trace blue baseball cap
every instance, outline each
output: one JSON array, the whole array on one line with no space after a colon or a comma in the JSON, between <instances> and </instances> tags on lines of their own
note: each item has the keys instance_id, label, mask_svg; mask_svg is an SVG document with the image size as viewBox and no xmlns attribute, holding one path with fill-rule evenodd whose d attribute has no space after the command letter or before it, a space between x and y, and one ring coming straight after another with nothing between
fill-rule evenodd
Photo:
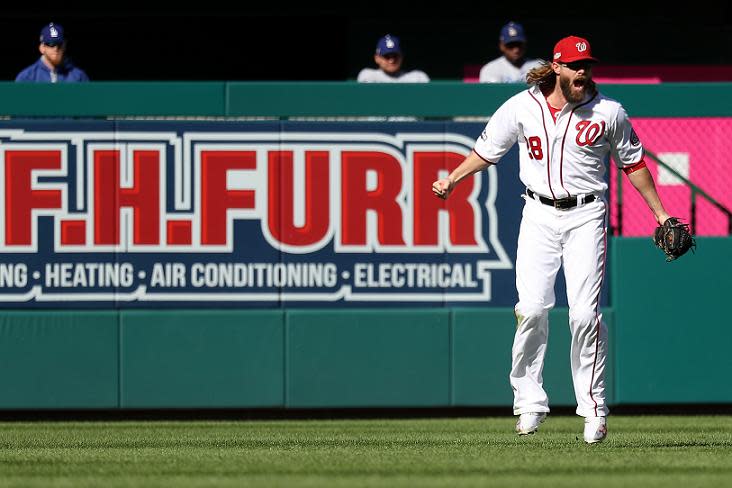
<instances>
[{"instance_id":1,"label":"blue baseball cap","mask_svg":"<svg viewBox=\"0 0 732 488\"><path fill-rule=\"evenodd\" d=\"M526 42L526 38L523 27L522 25L514 22L510 22L503 26L500 32L499 38L500 42L506 44L514 42Z\"/></svg>"},{"instance_id":2,"label":"blue baseball cap","mask_svg":"<svg viewBox=\"0 0 732 488\"><path fill-rule=\"evenodd\" d=\"M62 26L58 24L52 22L42 28L40 36L40 41L44 44L63 44L65 40L64 37L64 31Z\"/></svg>"},{"instance_id":3,"label":"blue baseball cap","mask_svg":"<svg viewBox=\"0 0 732 488\"><path fill-rule=\"evenodd\" d=\"M376 55L383 56L389 54L401 54L400 42L398 37L387 34L378 41L376 48Z\"/></svg>"}]
</instances>

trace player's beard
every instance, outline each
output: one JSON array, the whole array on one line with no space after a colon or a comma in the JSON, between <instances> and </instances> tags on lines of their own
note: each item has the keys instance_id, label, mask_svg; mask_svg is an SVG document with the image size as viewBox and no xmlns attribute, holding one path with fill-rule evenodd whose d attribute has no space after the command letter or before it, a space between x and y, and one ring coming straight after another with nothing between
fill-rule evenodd
<instances>
[{"instance_id":1,"label":"player's beard","mask_svg":"<svg viewBox=\"0 0 732 488\"><path fill-rule=\"evenodd\" d=\"M591 80L588 76L583 78L584 82L581 87L575 86L573 81L568 78L560 76L559 78L560 88L566 100L571 103L577 103L583 100L588 89L591 85Z\"/></svg>"}]
</instances>

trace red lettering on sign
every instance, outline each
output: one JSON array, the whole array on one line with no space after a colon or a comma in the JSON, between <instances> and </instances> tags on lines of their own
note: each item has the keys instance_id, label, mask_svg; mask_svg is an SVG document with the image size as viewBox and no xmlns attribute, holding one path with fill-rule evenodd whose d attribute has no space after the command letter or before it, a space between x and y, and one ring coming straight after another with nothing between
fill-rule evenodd
<instances>
[{"instance_id":1,"label":"red lettering on sign","mask_svg":"<svg viewBox=\"0 0 732 488\"><path fill-rule=\"evenodd\" d=\"M135 150L132 156L132 165L134 185L130 188L122 188L120 184L120 151L116 149L95 151L93 156L94 166L94 243L100 245L119 245L120 225L120 210L124 207L131 207L133 211L133 243L139 245L158 245L160 240L160 155L158 151Z\"/></svg>"},{"instance_id":2,"label":"red lettering on sign","mask_svg":"<svg viewBox=\"0 0 732 488\"><path fill-rule=\"evenodd\" d=\"M83 220L64 220L60 222L61 230L61 245L84 245L86 242L86 222Z\"/></svg>"},{"instance_id":3,"label":"red lettering on sign","mask_svg":"<svg viewBox=\"0 0 732 488\"><path fill-rule=\"evenodd\" d=\"M192 241L192 226L190 221L182 220L172 220L167 222L167 244L172 245L190 245Z\"/></svg>"},{"instance_id":4,"label":"red lettering on sign","mask_svg":"<svg viewBox=\"0 0 732 488\"><path fill-rule=\"evenodd\" d=\"M276 240L284 244L295 246L307 246L318 242L326 236L329 226L329 193L330 189L329 168L329 155L327 151L305 151L305 182L294 182L293 151L270 151L268 157L268 223L269 231ZM296 226L294 216L294 206L302 203L294 203L294 187L296 185L304 184L305 190L304 221L302 226Z\"/></svg>"},{"instance_id":5,"label":"red lettering on sign","mask_svg":"<svg viewBox=\"0 0 732 488\"><path fill-rule=\"evenodd\" d=\"M413 158L413 199L414 245L437 245L439 241L439 213L445 211L449 214L450 243L454 245L477 245L475 237L475 224L479 221L469 200L470 195L474 187L474 178L468 178L455 188L447 200L435 198L431 190L431 183L439 178L439 170L453 171L463 160L464 156L455 153L435 152L415 152Z\"/></svg>"},{"instance_id":6,"label":"red lettering on sign","mask_svg":"<svg viewBox=\"0 0 732 488\"><path fill-rule=\"evenodd\" d=\"M201 151L201 244L206 245L222 245L227 243L228 220L227 213L229 209L253 209L255 205L255 192L251 190L227 190L227 173L231 170L250 170L256 168L256 151Z\"/></svg>"},{"instance_id":7,"label":"red lettering on sign","mask_svg":"<svg viewBox=\"0 0 732 488\"><path fill-rule=\"evenodd\" d=\"M392 156L386 153L365 151L343 151L341 157L342 196L341 205L341 234L343 244L355 246L367 244L367 213L371 211L377 214L377 242L382 245L404 245L402 210L398 202L398 197L401 190L403 174L400 163ZM368 189L368 173L376 175L376 187Z\"/></svg>"},{"instance_id":8,"label":"red lettering on sign","mask_svg":"<svg viewBox=\"0 0 732 488\"><path fill-rule=\"evenodd\" d=\"M35 151L7 150L5 154L5 240L7 245L30 245L32 239L33 209L57 209L62 207L61 190L32 190L33 172L37 170L57 170L61 168L61 151Z\"/></svg>"}]
</instances>

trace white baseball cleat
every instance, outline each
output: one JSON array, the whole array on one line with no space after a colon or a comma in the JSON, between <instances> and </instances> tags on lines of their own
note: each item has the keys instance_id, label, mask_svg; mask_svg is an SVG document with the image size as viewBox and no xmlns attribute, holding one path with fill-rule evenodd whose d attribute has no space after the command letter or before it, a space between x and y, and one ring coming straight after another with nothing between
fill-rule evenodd
<instances>
[{"instance_id":1,"label":"white baseball cleat","mask_svg":"<svg viewBox=\"0 0 732 488\"><path fill-rule=\"evenodd\" d=\"M589 417L585 418L584 433L584 439L586 443L591 444L602 442L607 437L607 426L606 417L602 416L600 417Z\"/></svg>"},{"instance_id":2,"label":"white baseball cleat","mask_svg":"<svg viewBox=\"0 0 732 488\"><path fill-rule=\"evenodd\" d=\"M520 435L525 435L534 434L538 430L539 426L545 419L547 414L543 412L532 412L520 414L519 418L516 424L516 432Z\"/></svg>"}]
</instances>

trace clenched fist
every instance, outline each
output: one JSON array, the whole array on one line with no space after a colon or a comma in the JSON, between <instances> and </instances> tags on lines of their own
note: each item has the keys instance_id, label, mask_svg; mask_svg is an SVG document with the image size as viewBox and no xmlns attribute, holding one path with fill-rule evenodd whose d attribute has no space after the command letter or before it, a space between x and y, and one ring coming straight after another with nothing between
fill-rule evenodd
<instances>
[{"instance_id":1,"label":"clenched fist","mask_svg":"<svg viewBox=\"0 0 732 488\"><path fill-rule=\"evenodd\" d=\"M446 199L452 191L454 187L454 181L448 178L444 178L434 182L432 186L432 190L435 195L440 198Z\"/></svg>"}]
</instances>

